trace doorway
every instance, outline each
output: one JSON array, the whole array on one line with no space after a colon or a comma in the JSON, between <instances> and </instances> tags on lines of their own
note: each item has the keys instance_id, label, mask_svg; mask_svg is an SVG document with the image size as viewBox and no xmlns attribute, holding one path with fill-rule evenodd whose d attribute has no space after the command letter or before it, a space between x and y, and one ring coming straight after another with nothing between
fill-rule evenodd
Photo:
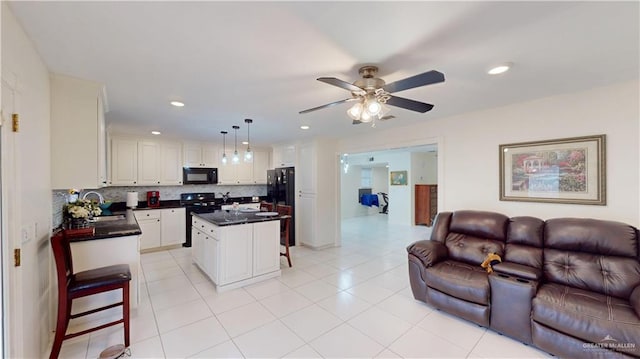
<instances>
[{"instance_id":1,"label":"doorway","mask_svg":"<svg viewBox=\"0 0 640 359\"><path fill-rule=\"evenodd\" d=\"M340 223L342 244L355 237L353 233L365 233L369 230L383 226L387 228L397 226L409 228L414 226L416 201L415 188L416 184L438 185L438 144L432 144L392 149L345 154L340 155ZM361 197L363 193L370 193L377 196L377 206L369 202L362 204ZM392 171L394 175L407 176L401 181L397 182L391 181ZM361 225L368 228L353 228Z\"/></svg>"}]
</instances>

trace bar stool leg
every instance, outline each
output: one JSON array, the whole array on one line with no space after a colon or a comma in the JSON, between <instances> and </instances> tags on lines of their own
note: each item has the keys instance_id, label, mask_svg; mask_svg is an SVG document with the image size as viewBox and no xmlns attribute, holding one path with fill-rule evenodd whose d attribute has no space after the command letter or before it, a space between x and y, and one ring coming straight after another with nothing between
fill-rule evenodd
<instances>
[{"instance_id":1,"label":"bar stool leg","mask_svg":"<svg viewBox=\"0 0 640 359\"><path fill-rule=\"evenodd\" d=\"M128 281L123 287L123 310L124 328L124 332L125 348L128 348L130 345L130 317L129 294L130 290Z\"/></svg>"},{"instance_id":2,"label":"bar stool leg","mask_svg":"<svg viewBox=\"0 0 640 359\"><path fill-rule=\"evenodd\" d=\"M69 300L64 300L67 298L59 298L57 318L56 331L50 355L50 359L57 359L59 355L64 338L67 329L69 317L69 313L71 301Z\"/></svg>"}]
</instances>

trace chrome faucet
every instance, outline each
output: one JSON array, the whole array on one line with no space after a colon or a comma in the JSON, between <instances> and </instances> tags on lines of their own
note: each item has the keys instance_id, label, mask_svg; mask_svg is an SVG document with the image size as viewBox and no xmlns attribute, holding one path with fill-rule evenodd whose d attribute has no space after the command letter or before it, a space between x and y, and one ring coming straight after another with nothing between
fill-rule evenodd
<instances>
[{"instance_id":1,"label":"chrome faucet","mask_svg":"<svg viewBox=\"0 0 640 359\"><path fill-rule=\"evenodd\" d=\"M93 194L97 195L100 204L104 204L104 197L99 193L95 191L87 191L82 197L83 200L87 198L89 196L87 195Z\"/></svg>"},{"instance_id":2,"label":"chrome faucet","mask_svg":"<svg viewBox=\"0 0 640 359\"><path fill-rule=\"evenodd\" d=\"M229 198L229 196L230 192L226 192L226 194L224 194L221 192L218 193L222 196L222 198L224 203L226 204Z\"/></svg>"}]
</instances>

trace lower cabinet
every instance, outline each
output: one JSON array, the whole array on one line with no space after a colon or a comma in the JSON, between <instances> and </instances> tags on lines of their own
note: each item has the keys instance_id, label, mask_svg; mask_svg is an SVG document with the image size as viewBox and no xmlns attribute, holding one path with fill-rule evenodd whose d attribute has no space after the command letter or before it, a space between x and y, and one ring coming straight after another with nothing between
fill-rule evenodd
<instances>
[{"instance_id":1,"label":"lower cabinet","mask_svg":"<svg viewBox=\"0 0 640 359\"><path fill-rule=\"evenodd\" d=\"M167 208L161 209L136 210L134 213L142 232L140 243L140 250L151 249L170 245L186 243L186 219L185 208Z\"/></svg>"},{"instance_id":2,"label":"lower cabinet","mask_svg":"<svg viewBox=\"0 0 640 359\"><path fill-rule=\"evenodd\" d=\"M195 217L192 224L192 252L193 260L210 278L215 284L218 291L234 288L280 275L280 268L279 221L271 221L238 225L232 225L219 227Z\"/></svg>"}]
</instances>

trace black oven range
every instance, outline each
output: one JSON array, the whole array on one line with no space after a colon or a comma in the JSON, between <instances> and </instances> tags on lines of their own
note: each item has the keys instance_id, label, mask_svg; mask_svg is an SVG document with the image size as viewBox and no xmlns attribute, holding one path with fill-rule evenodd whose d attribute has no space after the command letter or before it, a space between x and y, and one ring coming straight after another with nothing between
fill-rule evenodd
<instances>
[{"instance_id":1,"label":"black oven range","mask_svg":"<svg viewBox=\"0 0 640 359\"><path fill-rule=\"evenodd\" d=\"M216 193L184 193L180 195L180 205L186 208L186 242L182 245L185 247L191 247L192 244L191 235L192 212L197 213L211 213L221 209L221 205L223 202L223 198L215 198Z\"/></svg>"}]
</instances>

